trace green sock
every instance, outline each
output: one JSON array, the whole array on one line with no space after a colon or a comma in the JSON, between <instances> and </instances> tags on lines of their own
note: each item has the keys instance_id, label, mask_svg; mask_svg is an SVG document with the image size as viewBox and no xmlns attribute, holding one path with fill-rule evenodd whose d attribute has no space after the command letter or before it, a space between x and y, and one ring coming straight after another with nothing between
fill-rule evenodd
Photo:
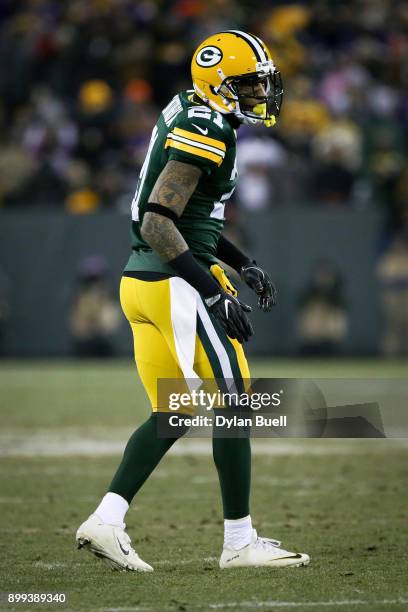
<instances>
[{"instance_id":1,"label":"green sock","mask_svg":"<svg viewBox=\"0 0 408 612\"><path fill-rule=\"evenodd\" d=\"M158 413L154 413L131 436L126 446L122 460L108 490L121 496L130 504L133 498L166 453L177 439L176 437L172 438L164 438L158 437L157 430L157 423Z\"/></svg>"},{"instance_id":2,"label":"green sock","mask_svg":"<svg viewBox=\"0 0 408 612\"><path fill-rule=\"evenodd\" d=\"M250 440L249 435L244 437L228 437L224 438L218 437L213 437L213 457L218 472L222 497L224 516L225 519L238 519L250 515L249 504L251 477L251 455ZM243 430L233 432L236 436L240 435L243 436ZM229 436L231 436L231 430L229 430Z\"/></svg>"}]
</instances>

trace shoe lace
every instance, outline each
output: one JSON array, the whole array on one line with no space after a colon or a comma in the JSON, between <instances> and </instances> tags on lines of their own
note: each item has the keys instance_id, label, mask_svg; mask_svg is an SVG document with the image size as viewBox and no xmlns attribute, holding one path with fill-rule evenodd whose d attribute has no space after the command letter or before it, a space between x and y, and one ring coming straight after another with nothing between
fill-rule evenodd
<instances>
[{"instance_id":1,"label":"shoe lace","mask_svg":"<svg viewBox=\"0 0 408 612\"><path fill-rule=\"evenodd\" d=\"M274 548L278 548L281 546L281 542L277 540L268 538L261 537L257 536L257 538L255 542L255 547L258 548L269 549Z\"/></svg>"}]
</instances>

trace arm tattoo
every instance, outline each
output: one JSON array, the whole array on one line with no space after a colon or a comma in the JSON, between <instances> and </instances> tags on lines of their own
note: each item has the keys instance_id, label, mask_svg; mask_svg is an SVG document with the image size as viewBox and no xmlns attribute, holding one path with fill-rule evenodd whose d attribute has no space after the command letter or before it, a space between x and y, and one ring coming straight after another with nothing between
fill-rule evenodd
<instances>
[{"instance_id":1,"label":"arm tattoo","mask_svg":"<svg viewBox=\"0 0 408 612\"><path fill-rule=\"evenodd\" d=\"M202 172L199 168L192 165L171 160L166 166L158 178L149 198L149 202L157 203L167 207L180 216L196 187ZM165 261L170 261L188 249L188 245L172 220L162 215L147 211L144 216L141 231L142 236L153 250Z\"/></svg>"},{"instance_id":2,"label":"arm tattoo","mask_svg":"<svg viewBox=\"0 0 408 612\"><path fill-rule=\"evenodd\" d=\"M171 160L167 164L158 178L149 198L149 202L154 202L166 206L171 209L180 217L187 203L195 189L202 172L198 167L180 162Z\"/></svg>"},{"instance_id":3,"label":"arm tattoo","mask_svg":"<svg viewBox=\"0 0 408 612\"><path fill-rule=\"evenodd\" d=\"M151 212L146 212L144 216L141 232L142 236L153 250L165 261L170 261L185 251L189 248L183 237L171 219L167 218L162 215Z\"/></svg>"}]
</instances>

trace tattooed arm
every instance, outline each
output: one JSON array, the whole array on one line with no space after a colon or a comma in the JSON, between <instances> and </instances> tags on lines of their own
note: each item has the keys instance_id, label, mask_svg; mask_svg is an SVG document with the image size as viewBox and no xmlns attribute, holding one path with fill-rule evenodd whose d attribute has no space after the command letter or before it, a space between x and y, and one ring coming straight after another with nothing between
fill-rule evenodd
<instances>
[{"instance_id":1,"label":"tattooed arm","mask_svg":"<svg viewBox=\"0 0 408 612\"><path fill-rule=\"evenodd\" d=\"M158 178L149 198L149 202L158 204L167 208L179 217L182 213L197 185L202 172L199 168L193 165L171 160L167 164ZM144 215L141 230L142 237L164 261L169 261L188 250L188 246L181 234L176 227L172 219L157 213L148 211Z\"/></svg>"},{"instance_id":2,"label":"tattooed arm","mask_svg":"<svg viewBox=\"0 0 408 612\"><path fill-rule=\"evenodd\" d=\"M189 164L171 160L167 164L158 178L147 203L154 208L158 205L157 213L147 209L144 214L141 229L141 234L143 238L150 246L177 274L200 292L204 297L217 295L220 291L220 287L213 277L197 261L174 222L182 213L197 185L202 172L199 168Z\"/></svg>"},{"instance_id":3,"label":"tattooed arm","mask_svg":"<svg viewBox=\"0 0 408 612\"><path fill-rule=\"evenodd\" d=\"M228 336L242 342L252 335L253 329L245 313L251 308L242 304L234 297L224 291L209 272L200 265L189 248L183 237L176 227L173 220L180 216L196 187L201 175L201 170L195 166L171 160L167 164L158 178L150 196L149 203L153 209L158 204L157 213L147 209L142 220L141 234L144 239L178 276L182 278L200 293L213 316L217 318Z\"/></svg>"}]
</instances>

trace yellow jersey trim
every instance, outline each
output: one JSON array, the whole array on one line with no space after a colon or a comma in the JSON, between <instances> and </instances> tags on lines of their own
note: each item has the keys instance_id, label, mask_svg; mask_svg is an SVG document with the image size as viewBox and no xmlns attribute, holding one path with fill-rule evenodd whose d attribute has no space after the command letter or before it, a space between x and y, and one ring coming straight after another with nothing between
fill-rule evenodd
<instances>
[{"instance_id":1,"label":"yellow jersey trim","mask_svg":"<svg viewBox=\"0 0 408 612\"><path fill-rule=\"evenodd\" d=\"M222 156L212 152L193 146L187 144L182 142L177 141L171 138L167 138L165 145L165 148L172 147L172 148L187 152L194 155L208 159L214 162L219 166L220 166L223 160Z\"/></svg>"},{"instance_id":2,"label":"yellow jersey trim","mask_svg":"<svg viewBox=\"0 0 408 612\"><path fill-rule=\"evenodd\" d=\"M226 151L226 147L225 143L219 140L199 134L194 133L184 129L175 127L172 131L175 135L183 136L197 142L215 147L225 152Z\"/></svg>"}]
</instances>

